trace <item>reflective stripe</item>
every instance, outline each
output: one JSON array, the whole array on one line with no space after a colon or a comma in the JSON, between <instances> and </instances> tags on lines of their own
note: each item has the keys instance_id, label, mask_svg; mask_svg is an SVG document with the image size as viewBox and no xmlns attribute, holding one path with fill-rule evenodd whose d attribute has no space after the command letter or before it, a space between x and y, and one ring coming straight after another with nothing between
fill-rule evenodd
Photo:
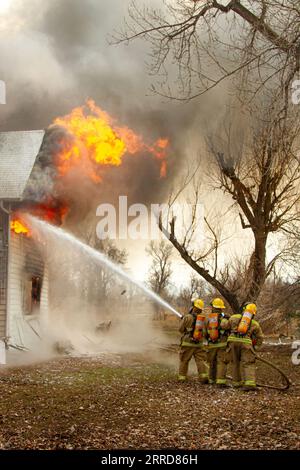
<instances>
[{"instance_id":1,"label":"reflective stripe","mask_svg":"<svg viewBox=\"0 0 300 470\"><path fill-rule=\"evenodd\" d=\"M207 349L211 349L224 347L224 349L227 345L226 341L225 343L221 342L222 343L210 343L207 345Z\"/></svg>"},{"instance_id":2,"label":"reflective stripe","mask_svg":"<svg viewBox=\"0 0 300 470\"><path fill-rule=\"evenodd\" d=\"M245 380L244 383L245 386L251 386L256 387L256 382L253 380Z\"/></svg>"},{"instance_id":3,"label":"reflective stripe","mask_svg":"<svg viewBox=\"0 0 300 470\"><path fill-rule=\"evenodd\" d=\"M181 381L185 381L186 380L186 376L178 375L178 380Z\"/></svg>"},{"instance_id":4,"label":"reflective stripe","mask_svg":"<svg viewBox=\"0 0 300 470\"><path fill-rule=\"evenodd\" d=\"M221 384L219 385L223 384L226 384L226 379L216 379L216 384Z\"/></svg>"},{"instance_id":5,"label":"reflective stripe","mask_svg":"<svg viewBox=\"0 0 300 470\"><path fill-rule=\"evenodd\" d=\"M228 342L237 342L241 343L248 344L252 345L252 342L250 338L243 338L232 335L231 334L228 338Z\"/></svg>"},{"instance_id":6,"label":"reflective stripe","mask_svg":"<svg viewBox=\"0 0 300 470\"><path fill-rule=\"evenodd\" d=\"M194 347L198 348L202 348L203 347L203 343L199 342L201 343L193 343L185 341L184 340L181 344L181 346Z\"/></svg>"}]
</instances>

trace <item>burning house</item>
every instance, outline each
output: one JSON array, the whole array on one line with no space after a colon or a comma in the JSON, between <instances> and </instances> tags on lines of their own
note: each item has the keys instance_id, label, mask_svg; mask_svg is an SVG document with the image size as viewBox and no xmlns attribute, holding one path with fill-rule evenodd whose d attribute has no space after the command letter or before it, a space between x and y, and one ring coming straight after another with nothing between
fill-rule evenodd
<instances>
[{"instance_id":1,"label":"burning house","mask_svg":"<svg viewBox=\"0 0 300 470\"><path fill-rule=\"evenodd\" d=\"M31 349L33 343L40 342L44 325L47 319L49 307L49 285L54 283L50 263L46 258L44 247L21 216L30 214L56 225L66 224L68 230L72 232L77 223L88 213L94 213L95 203L107 194L111 195L111 189L120 190L120 183L123 179L122 167L124 162L125 174L132 174L128 169L129 162L134 163L136 172L140 161L141 169L147 160L147 179L152 178L153 185L159 186L167 171L167 158L169 142L167 138L160 138L152 143L144 142L143 137L126 126L122 127L90 99L83 107L74 108L70 114L55 120L46 131L24 131L0 133L0 335L1 361L5 363L5 351L10 348L22 349ZM132 186L132 181L124 179L126 187ZM134 155L142 157L133 160ZM105 186L107 174L109 183ZM56 290L56 298L60 297Z\"/></svg>"},{"instance_id":2,"label":"burning house","mask_svg":"<svg viewBox=\"0 0 300 470\"><path fill-rule=\"evenodd\" d=\"M39 341L41 322L47 314L48 296L47 264L42 255L37 244L31 237L27 229L13 215L23 201L26 188L36 162L37 158L44 136L44 131L0 132L0 343L1 349L0 362L5 363L5 351L10 348L27 349L34 342Z\"/></svg>"}]
</instances>

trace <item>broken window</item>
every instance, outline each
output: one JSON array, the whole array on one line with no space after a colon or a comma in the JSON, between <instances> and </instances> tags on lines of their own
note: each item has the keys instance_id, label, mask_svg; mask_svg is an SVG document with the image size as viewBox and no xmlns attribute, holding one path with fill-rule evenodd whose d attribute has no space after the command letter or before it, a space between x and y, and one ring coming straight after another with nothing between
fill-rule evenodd
<instances>
[{"instance_id":1,"label":"broken window","mask_svg":"<svg viewBox=\"0 0 300 470\"><path fill-rule=\"evenodd\" d=\"M42 280L40 276L33 276L27 279L24 286L25 290L24 294L24 299L25 303L24 308L24 312L29 315L31 314L38 313L40 306L41 296L42 284Z\"/></svg>"},{"instance_id":2,"label":"broken window","mask_svg":"<svg viewBox=\"0 0 300 470\"><path fill-rule=\"evenodd\" d=\"M26 254L23 274L24 276L22 281L24 297L23 296L24 301L23 305L24 313L29 315L34 314L39 312L41 299L42 285L44 266L44 262L40 252L34 242L30 239L23 239Z\"/></svg>"},{"instance_id":3,"label":"broken window","mask_svg":"<svg viewBox=\"0 0 300 470\"><path fill-rule=\"evenodd\" d=\"M32 277L32 284L31 293L32 303L35 305L40 303L41 295L41 278L36 276Z\"/></svg>"}]
</instances>

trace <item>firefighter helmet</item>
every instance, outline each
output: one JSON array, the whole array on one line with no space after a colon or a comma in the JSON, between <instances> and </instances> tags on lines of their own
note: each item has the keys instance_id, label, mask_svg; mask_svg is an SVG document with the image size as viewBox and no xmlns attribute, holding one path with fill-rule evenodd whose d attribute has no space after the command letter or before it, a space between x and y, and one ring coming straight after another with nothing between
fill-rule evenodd
<instances>
[{"instance_id":1,"label":"firefighter helmet","mask_svg":"<svg viewBox=\"0 0 300 470\"><path fill-rule=\"evenodd\" d=\"M202 299L198 298L193 301L193 306L200 310L202 310L204 307L204 301Z\"/></svg>"},{"instance_id":2,"label":"firefighter helmet","mask_svg":"<svg viewBox=\"0 0 300 470\"><path fill-rule=\"evenodd\" d=\"M253 314L254 316L257 312L257 308L256 304L248 302L243 305L243 311L246 311Z\"/></svg>"},{"instance_id":3,"label":"firefighter helmet","mask_svg":"<svg viewBox=\"0 0 300 470\"><path fill-rule=\"evenodd\" d=\"M212 300L211 305L212 307L220 309L224 309L226 308L224 302L221 298L216 298Z\"/></svg>"}]
</instances>

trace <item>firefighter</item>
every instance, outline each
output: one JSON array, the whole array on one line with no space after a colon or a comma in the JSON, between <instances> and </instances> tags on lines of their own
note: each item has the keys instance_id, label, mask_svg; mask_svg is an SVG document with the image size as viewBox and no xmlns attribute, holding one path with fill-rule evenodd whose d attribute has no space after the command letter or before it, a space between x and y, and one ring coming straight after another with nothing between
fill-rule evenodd
<instances>
[{"instance_id":1,"label":"firefighter","mask_svg":"<svg viewBox=\"0 0 300 470\"><path fill-rule=\"evenodd\" d=\"M189 363L192 357L194 357L198 372L199 381L204 384L208 382L208 367L206 361L206 356L203 345L205 322L205 316L202 312L204 305L203 299L194 299L192 309L182 318L179 330L182 335L179 356L180 361L179 368L178 380L182 382L186 381Z\"/></svg>"},{"instance_id":2,"label":"firefighter","mask_svg":"<svg viewBox=\"0 0 300 470\"><path fill-rule=\"evenodd\" d=\"M254 303L246 302L242 307L242 313L232 315L229 320L229 324L230 334L228 338L229 349L231 354L233 369L233 386L237 388L242 386L244 391L253 390L256 388L256 376L255 365L256 359L253 353L254 352L259 349L263 341L263 335L262 330L258 322L253 318L257 312L257 307Z\"/></svg>"},{"instance_id":3,"label":"firefighter","mask_svg":"<svg viewBox=\"0 0 300 470\"><path fill-rule=\"evenodd\" d=\"M209 366L209 383L218 385L220 387L226 387L226 377L227 365L229 361L229 356L227 352L228 319L225 313L224 314L225 304L221 298L214 298L211 303L211 313L207 314L206 323L207 351L207 359Z\"/></svg>"}]
</instances>

